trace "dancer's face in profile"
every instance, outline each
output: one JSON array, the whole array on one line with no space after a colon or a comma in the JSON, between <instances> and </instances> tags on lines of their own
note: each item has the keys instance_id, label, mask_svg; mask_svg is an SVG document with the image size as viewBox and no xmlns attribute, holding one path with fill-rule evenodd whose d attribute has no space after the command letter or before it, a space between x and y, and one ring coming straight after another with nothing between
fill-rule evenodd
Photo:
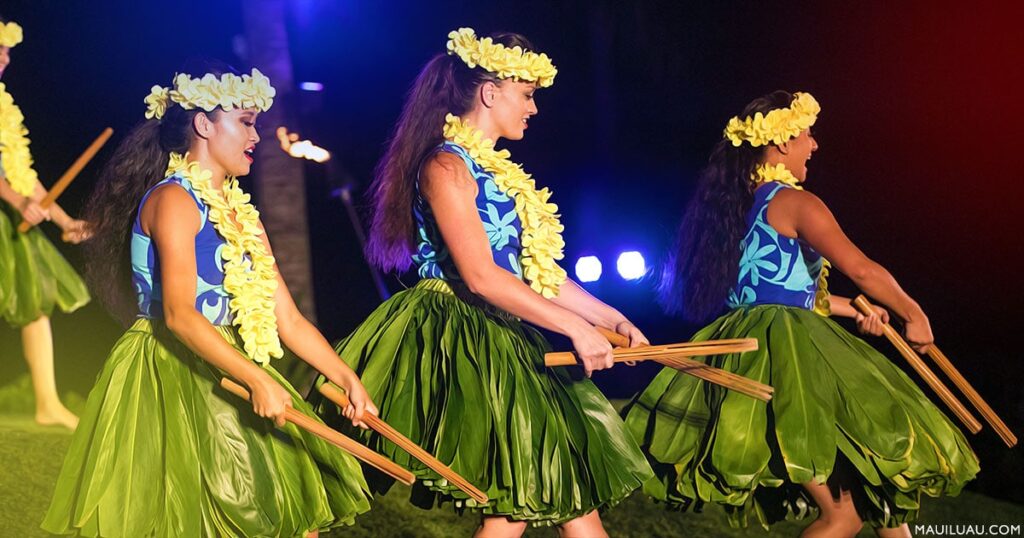
<instances>
[{"instance_id":1,"label":"dancer's face in profile","mask_svg":"<svg viewBox=\"0 0 1024 538\"><path fill-rule=\"evenodd\" d=\"M244 176L249 174L253 160L253 152L260 139L255 126L259 111L255 109L236 109L229 111L220 111L215 120L207 127L208 131L207 139L210 157L230 176Z\"/></svg>"},{"instance_id":2,"label":"dancer's face in profile","mask_svg":"<svg viewBox=\"0 0 1024 538\"><path fill-rule=\"evenodd\" d=\"M786 159L786 166L793 174L796 178L802 182L806 180L807 174L807 161L810 160L812 153L819 148L810 130L810 128L802 132L796 137L788 141L784 144L787 148Z\"/></svg>"},{"instance_id":3,"label":"dancer's face in profile","mask_svg":"<svg viewBox=\"0 0 1024 538\"><path fill-rule=\"evenodd\" d=\"M5 70L10 63L10 48L6 46L0 46L0 77L1 79Z\"/></svg>"},{"instance_id":4,"label":"dancer's face in profile","mask_svg":"<svg viewBox=\"0 0 1024 538\"><path fill-rule=\"evenodd\" d=\"M485 102L490 101L490 106L495 123L498 130L498 136L512 140L519 140L523 138L528 125L529 118L539 112L533 96L538 87L533 83L504 80L496 84L489 84L484 88L485 94Z\"/></svg>"}]
</instances>

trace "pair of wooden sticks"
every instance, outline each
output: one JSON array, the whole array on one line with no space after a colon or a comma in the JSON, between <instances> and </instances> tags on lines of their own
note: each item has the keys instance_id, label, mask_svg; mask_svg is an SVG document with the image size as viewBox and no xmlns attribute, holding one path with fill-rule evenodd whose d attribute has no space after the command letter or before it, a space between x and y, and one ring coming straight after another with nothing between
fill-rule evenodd
<instances>
[{"instance_id":1,"label":"pair of wooden sticks","mask_svg":"<svg viewBox=\"0 0 1024 538\"><path fill-rule=\"evenodd\" d=\"M411 485L415 482L415 475L385 457L318 421L290 407L286 409L285 420L323 439L404 484ZM250 392L241 385L226 377L221 379L220 385L229 392L245 400L250 401Z\"/></svg>"},{"instance_id":2,"label":"pair of wooden sticks","mask_svg":"<svg viewBox=\"0 0 1024 538\"><path fill-rule=\"evenodd\" d=\"M329 427L289 407L286 411L286 420L324 439L397 480L408 485L415 483L415 478L413 474L385 457ZM397 445L464 492L478 503L485 504L489 501L488 496L473 485L467 480L379 418L369 413L364 413L363 420L369 427ZM323 395L343 410L350 402L343 391L331 383L326 383L317 388ZM227 390L244 399L249 400L248 390L229 379L223 378L220 384Z\"/></svg>"},{"instance_id":3,"label":"pair of wooden sticks","mask_svg":"<svg viewBox=\"0 0 1024 538\"><path fill-rule=\"evenodd\" d=\"M982 429L982 425L967 409L924 362L921 358L890 324L886 323L882 328L886 337L896 348L899 352L971 432L976 433ZM1002 420L936 345L932 344L926 353L954 383L988 422L1008 447L1017 445L1017 438ZM870 316L874 311L873 306L864 295L860 295L851 302L862 314Z\"/></svg>"},{"instance_id":4,"label":"pair of wooden sticks","mask_svg":"<svg viewBox=\"0 0 1024 538\"><path fill-rule=\"evenodd\" d=\"M365 412L363 420L369 427L404 450L418 460L454 485L480 504L485 504L489 501L488 496L463 477L378 417ZM325 383L318 387L319 392L342 409L348 406L350 402L346 394L332 383Z\"/></svg>"},{"instance_id":5,"label":"pair of wooden sticks","mask_svg":"<svg viewBox=\"0 0 1024 538\"><path fill-rule=\"evenodd\" d=\"M74 162L48 191L39 205L45 209L51 206L107 141L114 132L111 128L107 127ZM22 221L18 227L18 233L26 233L32 227L28 222Z\"/></svg>"},{"instance_id":6,"label":"pair of wooden sticks","mask_svg":"<svg viewBox=\"0 0 1024 538\"><path fill-rule=\"evenodd\" d=\"M651 360L676 369L682 372L762 401L769 401L773 395L773 387L731 372L710 366L689 357L736 353L758 350L758 341L752 338L738 339L710 340L699 342L688 342L664 345L654 345L629 348L629 342L627 337L602 328L597 329L615 348L613 352L615 362L627 362L641 360ZM550 366L564 366L577 364L576 354L569 352L555 352L545 354L545 365Z\"/></svg>"}]
</instances>

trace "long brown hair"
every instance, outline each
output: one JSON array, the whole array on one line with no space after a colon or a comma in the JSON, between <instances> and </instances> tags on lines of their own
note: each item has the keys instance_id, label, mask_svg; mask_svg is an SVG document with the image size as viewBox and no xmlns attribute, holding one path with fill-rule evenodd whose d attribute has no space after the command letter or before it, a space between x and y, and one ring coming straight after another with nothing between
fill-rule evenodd
<instances>
[{"instance_id":1,"label":"long brown hair","mask_svg":"<svg viewBox=\"0 0 1024 538\"><path fill-rule=\"evenodd\" d=\"M750 178L756 167L764 158L765 146L756 148L746 143L736 147L728 140L722 140L713 148L707 165L700 174L696 191L689 202L665 267L659 287L660 301L668 313L681 313L688 321L704 322L722 312L730 290L736 282L741 254L740 243L746 232L746 215L753 203L753 186ZM744 108L741 118L789 106L794 98L792 94L780 90L755 99Z\"/></svg>"},{"instance_id":2,"label":"long brown hair","mask_svg":"<svg viewBox=\"0 0 1024 538\"><path fill-rule=\"evenodd\" d=\"M171 152L186 153L194 140L193 120L199 109L187 110L176 104L171 104L161 119L149 119L136 126L121 142L101 172L96 186L87 201L83 211L83 219L89 223L94 236L84 244L87 262L85 274L91 288L110 312L124 323L130 321L137 312L136 298L132 289L130 249L133 225L143 197L152 187L164 179ZM207 74L238 73L225 63L214 60L192 60L183 71L194 78ZM219 114L219 108L208 114L215 122Z\"/></svg>"},{"instance_id":3,"label":"long brown hair","mask_svg":"<svg viewBox=\"0 0 1024 538\"><path fill-rule=\"evenodd\" d=\"M367 256L371 263L385 271L401 271L409 268L416 233L412 210L419 167L429 151L443 141L442 131L447 113L462 115L470 111L473 106L477 87L488 81L501 83L495 75L479 67L469 68L458 56L442 53L433 57L420 72L407 96L399 119L384 155L376 167L374 180L368 193L373 206L373 214L367 250ZM510 33L498 33L490 36L495 42L510 47L518 46L526 50L534 49L529 41L521 35Z\"/></svg>"}]
</instances>

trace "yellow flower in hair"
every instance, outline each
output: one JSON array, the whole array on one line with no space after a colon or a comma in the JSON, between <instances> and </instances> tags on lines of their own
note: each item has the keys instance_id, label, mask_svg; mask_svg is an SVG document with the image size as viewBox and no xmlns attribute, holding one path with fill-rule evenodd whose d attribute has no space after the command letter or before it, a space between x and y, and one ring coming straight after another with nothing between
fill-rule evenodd
<instances>
[{"instance_id":1,"label":"yellow flower in hair","mask_svg":"<svg viewBox=\"0 0 1024 538\"><path fill-rule=\"evenodd\" d=\"M478 66L497 75L499 78L536 83L541 87L552 86L557 70L547 55L526 51L518 46L508 48L489 37L478 39L472 28L461 28L448 34L447 53L458 55L471 69Z\"/></svg>"},{"instance_id":2,"label":"yellow flower in hair","mask_svg":"<svg viewBox=\"0 0 1024 538\"><path fill-rule=\"evenodd\" d=\"M494 183L505 193L513 197L516 211L522 224L520 265L525 279L533 289L546 298L556 297L561 286L567 279L566 271L556 263L563 258L564 242L561 233L565 229L559 220L556 205L548 201L552 193L546 188L537 189L533 178L517 164L510 161L510 152L506 150L496 151L492 140L483 137L482 131L475 129L456 116L448 113L443 131L444 138L465 149L478 164L494 175Z\"/></svg>"},{"instance_id":3,"label":"yellow flower in hair","mask_svg":"<svg viewBox=\"0 0 1024 538\"><path fill-rule=\"evenodd\" d=\"M257 69L253 69L251 75L242 75L242 82L240 90L240 94L244 96L242 108L256 108L260 110L265 111L270 108L276 95L276 90L271 86L269 78L264 75Z\"/></svg>"},{"instance_id":4,"label":"yellow flower in hair","mask_svg":"<svg viewBox=\"0 0 1024 538\"><path fill-rule=\"evenodd\" d=\"M811 94L797 92L789 107L772 110L767 115L759 112L742 120L738 117L734 117L729 120L724 132L725 137L731 141L734 147L738 147L746 142L755 147L771 144L778 145L798 136L814 124L820 111L820 106Z\"/></svg>"},{"instance_id":5,"label":"yellow flower in hair","mask_svg":"<svg viewBox=\"0 0 1024 538\"><path fill-rule=\"evenodd\" d=\"M147 106L147 110L145 116L147 119L160 118L165 114L169 101L169 89L157 85L153 85L150 93L144 100Z\"/></svg>"},{"instance_id":6,"label":"yellow flower in hair","mask_svg":"<svg viewBox=\"0 0 1024 538\"><path fill-rule=\"evenodd\" d=\"M197 79L183 73L176 75L171 88L153 87L150 96L145 99L148 107L146 118L161 118L171 103L177 103L186 110L199 109L210 112L217 108L228 111L238 108L242 109L255 108L261 111L266 111L272 106L276 91L270 84L270 80L255 67L250 74L240 76L229 73L222 74L219 78L215 75L208 73Z\"/></svg>"},{"instance_id":7,"label":"yellow flower in hair","mask_svg":"<svg viewBox=\"0 0 1024 538\"><path fill-rule=\"evenodd\" d=\"M23 41L23 30L21 26L12 21L5 24L0 22L0 46L4 46L10 48L14 47Z\"/></svg>"}]
</instances>

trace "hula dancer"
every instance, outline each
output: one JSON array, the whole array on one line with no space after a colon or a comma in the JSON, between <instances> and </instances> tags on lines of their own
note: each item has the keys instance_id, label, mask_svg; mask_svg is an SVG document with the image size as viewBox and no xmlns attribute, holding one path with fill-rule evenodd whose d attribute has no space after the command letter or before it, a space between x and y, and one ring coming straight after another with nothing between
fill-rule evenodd
<instances>
[{"instance_id":1,"label":"hula dancer","mask_svg":"<svg viewBox=\"0 0 1024 538\"><path fill-rule=\"evenodd\" d=\"M725 137L714 149L680 228L679 240L663 291L666 304L695 320L708 319L728 307L729 311L693 336L693 340L754 337L762 343L758 352L709 358L708 363L774 386L774 398L768 404L714 387L667 368L625 410L627 425L651 457L658 477L644 486L653 497L683 508L710 502L725 505L733 524L745 525L752 514L764 525L787 516L802 517L811 505L819 507L818 519L805 529L803 536L852 536L868 521L880 536L910 536L906 523L918 515L921 495L955 495L978 472L978 461L959 430L897 366L827 317L830 313L856 319L860 331L878 335L889 315L881 307L869 317L858 315L847 299L828 295L824 279L830 259L864 291L888 307L906 323L906 339L922 350L933 341L927 317L884 268L868 258L847 238L822 200L801 189L807 162L818 146L810 132L820 109L811 94L778 91L753 101L726 126Z\"/></svg>"},{"instance_id":2,"label":"hula dancer","mask_svg":"<svg viewBox=\"0 0 1024 538\"><path fill-rule=\"evenodd\" d=\"M129 134L105 169L87 210L96 233L90 244L90 271L111 306L134 303L135 322L115 345L89 397L81 425L73 438L43 527L52 533L94 536L315 536L319 530L349 523L369 508L365 483L357 460L283 420L288 406L312 416L311 409L269 362L283 354L282 344L347 391L354 405L344 411L356 423L374 408L354 372L336 357L326 340L300 315L279 273L258 214L235 178L249 173L257 137L256 117L271 106L275 91L258 69L240 77L225 66L203 66L196 77L178 73L171 88L155 86L146 100L148 120ZM245 384L252 396L252 407L217 386L225 374Z\"/></svg>"},{"instance_id":3,"label":"hula dancer","mask_svg":"<svg viewBox=\"0 0 1024 538\"><path fill-rule=\"evenodd\" d=\"M514 536L522 533L528 523L561 525L564 536L604 536L597 510L622 500L651 475L647 463L608 402L590 380L544 366L545 339L526 322L570 336L588 372L613 365L610 344L594 329L595 324L628 336L634 345L647 343L642 333L619 312L582 291L556 263L562 256L562 228L547 189L538 189L529 174L493 146L499 139L521 140L530 117L538 113L533 93L552 84L556 71L547 55L537 53L524 37L508 33L479 39L470 28L449 33L448 51L431 58L413 85L374 184L375 211L369 248L370 260L385 270L400 270L415 264L422 281L386 302L335 349L362 377L370 394L381 404L381 417L489 495L490 502L481 506L377 434L366 436L371 446L418 474L424 487L414 489L412 502L426 508L446 502L482 513L479 536Z\"/></svg>"},{"instance_id":4,"label":"hula dancer","mask_svg":"<svg viewBox=\"0 0 1024 538\"><path fill-rule=\"evenodd\" d=\"M55 308L66 313L72 312L88 303L91 297L81 278L36 225L50 219L61 228L63 241L76 244L87 236L83 221L72 218L56 203L44 210L38 203L46 194L34 169L22 113L4 84L0 83L0 207L0 316L13 328L20 329L24 355L31 374L36 404L35 421L44 425L61 425L74 430L79 419L61 403L55 385L53 342L50 316ZM23 31L17 23L4 21L0 16L0 78L11 61L10 50L22 41ZM16 230L22 220L34 226L23 235Z\"/></svg>"}]
</instances>

